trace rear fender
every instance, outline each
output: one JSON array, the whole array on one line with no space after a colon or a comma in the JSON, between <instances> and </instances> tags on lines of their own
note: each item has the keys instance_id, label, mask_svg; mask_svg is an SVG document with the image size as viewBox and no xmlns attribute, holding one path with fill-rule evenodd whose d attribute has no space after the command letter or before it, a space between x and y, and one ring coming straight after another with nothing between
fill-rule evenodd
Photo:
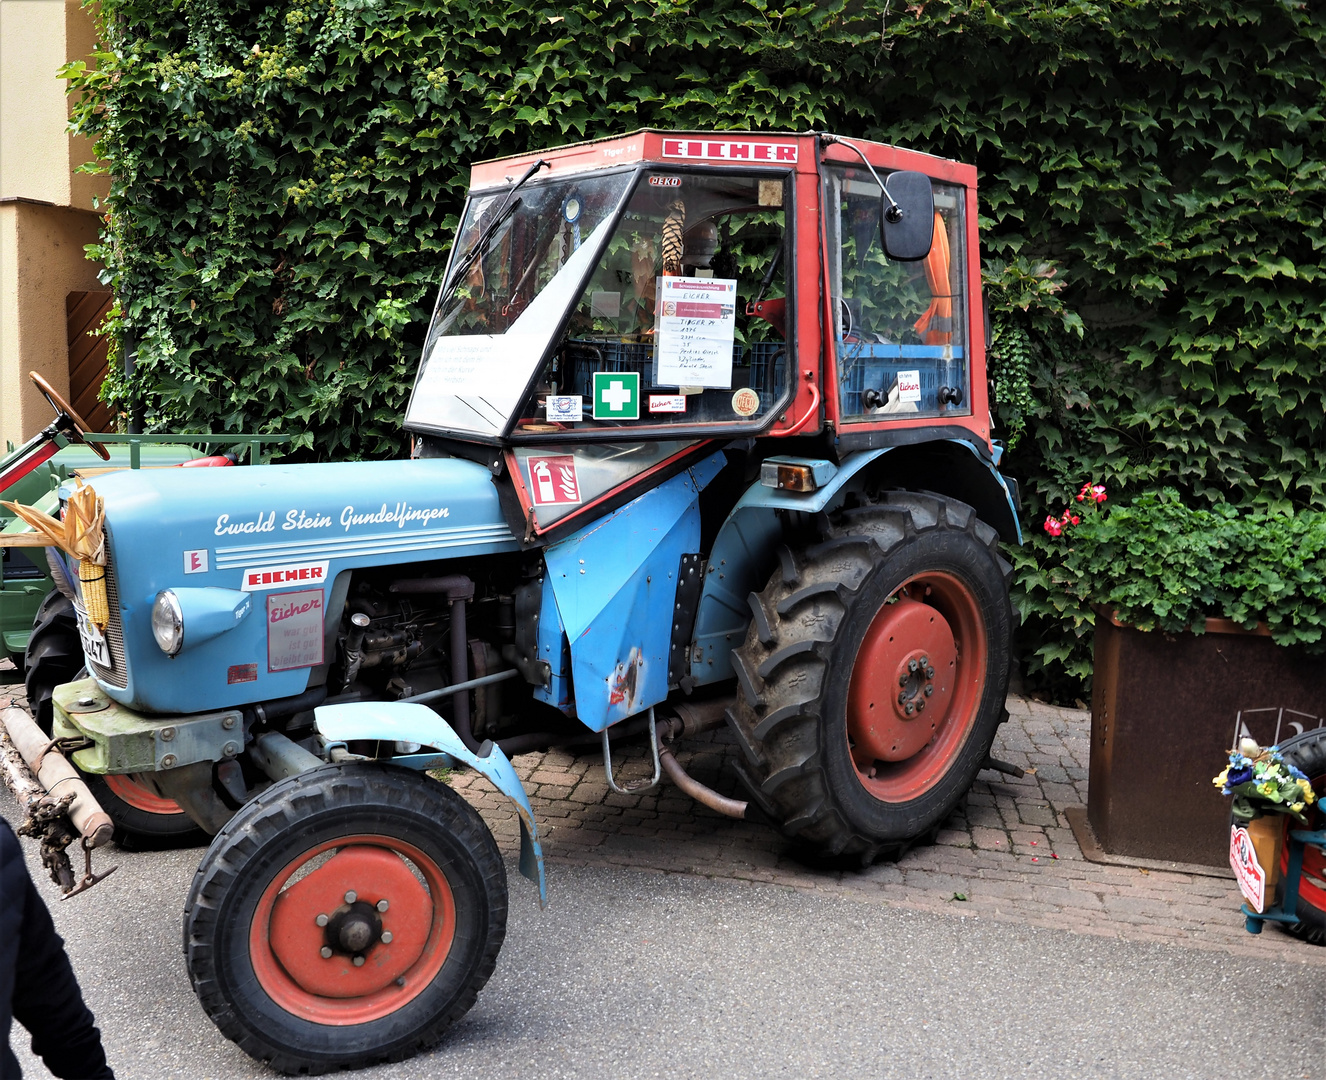
<instances>
[{"instance_id":1,"label":"rear fender","mask_svg":"<svg viewBox=\"0 0 1326 1080\"><path fill-rule=\"evenodd\" d=\"M502 750L490 742L481 745L479 754L470 751L446 721L426 705L406 702L351 702L315 708L316 729L328 743L343 743L355 740L372 740L393 743L415 743L436 751L393 756L388 759L392 764L423 770L466 764L486 776L498 790L514 802L519 816L521 831L520 873L538 886L541 907L547 907L547 891L544 857L532 808L519 776Z\"/></svg>"},{"instance_id":2,"label":"rear fender","mask_svg":"<svg viewBox=\"0 0 1326 1080\"><path fill-rule=\"evenodd\" d=\"M777 549L782 537L781 510L815 514L839 506L849 493L874 480L884 487L927 490L959 499L974 507L980 517L994 527L1006 543L1021 543L1016 503L1010 484L970 442L944 439L921 447L885 447L851 454L840 462L795 458L813 467L816 477L829 476L814 492L802 494L775 489L756 483L745 492L722 525L711 550L692 641L690 673L697 686L733 678L731 651L743 643L751 616L748 596L764 587L777 564Z\"/></svg>"}]
</instances>

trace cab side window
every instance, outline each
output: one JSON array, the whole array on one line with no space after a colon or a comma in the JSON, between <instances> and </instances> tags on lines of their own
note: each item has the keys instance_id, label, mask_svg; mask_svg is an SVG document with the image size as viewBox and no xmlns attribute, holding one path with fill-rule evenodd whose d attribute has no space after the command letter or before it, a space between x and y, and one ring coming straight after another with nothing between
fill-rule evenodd
<instances>
[{"instance_id":1,"label":"cab side window","mask_svg":"<svg viewBox=\"0 0 1326 1080\"><path fill-rule=\"evenodd\" d=\"M845 420L864 420L881 415L938 415L969 412L967 317L964 301L966 266L963 188L934 183L935 216L933 245L925 261L902 263L886 258L879 237L879 188L865 168L834 166L827 170L826 195L840 408Z\"/></svg>"}]
</instances>

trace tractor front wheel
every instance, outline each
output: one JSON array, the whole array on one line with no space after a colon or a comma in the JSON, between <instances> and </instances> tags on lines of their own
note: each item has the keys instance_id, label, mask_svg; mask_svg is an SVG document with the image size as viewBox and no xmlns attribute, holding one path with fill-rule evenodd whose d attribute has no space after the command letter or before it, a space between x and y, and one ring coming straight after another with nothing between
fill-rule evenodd
<instances>
[{"instance_id":1,"label":"tractor front wheel","mask_svg":"<svg viewBox=\"0 0 1326 1080\"><path fill-rule=\"evenodd\" d=\"M745 779L757 804L798 844L820 855L869 863L879 857L897 857L918 840L932 837L969 788L988 753L1005 705L1013 624L1008 592L1009 565L998 555L997 535L964 503L934 495L898 492L834 516L823 541L800 552L782 549L780 569L761 593L750 596L753 617L746 641L734 654L741 690L728 718L748 756Z\"/></svg>"},{"instance_id":2,"label":"tractor front wheel","mask_svg":"<svg viewBox=\"0 0 1326 1080\"><path fill-rule=\"evenodd\" d=\"M446 1028L470 1008L493 971L506 928L507 892L504 867L491 834L477 813L451 789L416 773L388 766L351 764L320 767L279 782L243 806L215 838L196 874L185 908L184 943L190 977L203 1008L220 1030L252 1056L286 1073L315 1073L404 1059L438 1042Z\"/></svg>"},{"instance_id":3,"label":"tractor front wheel","mask_svg":"<svg viewBox=\"0 0 1326 1080\"><path fill-rule=\"evenodd\" d=\"M132 775L100 775L79 773L114 824L116 842L127 848L152 848L193 845L206 841L206 835L178 804L160 796ZM25 654L26 667L25 684L31 714L39 727L49 736L53 725L52 695L56 687L85 675L84 660L72 601L54 589L45 598L36 616Z\"/></svg>"}]
</instances>

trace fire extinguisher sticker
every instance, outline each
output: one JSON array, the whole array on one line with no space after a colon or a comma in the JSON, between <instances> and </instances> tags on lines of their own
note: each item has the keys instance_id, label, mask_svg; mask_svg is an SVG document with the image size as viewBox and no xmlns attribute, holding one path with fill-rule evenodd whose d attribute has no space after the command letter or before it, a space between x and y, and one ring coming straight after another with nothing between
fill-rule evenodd
<instances>
[{"instance_id":1,"label":"fire extinguisher sticker","mask_svg":"<svg viewBox=\"0 0 1326 1080\"><path fill-rule=\"evenodd\" d=\"M571 455L546 457L530 457L527 462L529 474L529 490L533 505L578 504L581 499L575 460Z\"/></svg>"}]
</instances>

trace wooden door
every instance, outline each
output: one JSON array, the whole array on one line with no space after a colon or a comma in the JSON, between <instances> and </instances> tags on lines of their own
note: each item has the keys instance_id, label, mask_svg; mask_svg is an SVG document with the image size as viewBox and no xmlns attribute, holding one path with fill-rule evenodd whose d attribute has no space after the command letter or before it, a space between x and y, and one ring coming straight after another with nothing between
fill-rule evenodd
<instances>
[{"instance_id":1,"label":"wooden door","mask_svg":"<svg viewBox=\"0 0 1326 1080\"><path fill-rule=\"evenodd\" d=\"M107 374L108 342L104 335L88 333L100 325L112 304L112 293L108 291L69 292L67 299L67 329L69 372L69 401L77 413L87 422L89 430L97 432L108 431L115 420L112 411L96 397Z\"/></svg>"}]
</instances>

